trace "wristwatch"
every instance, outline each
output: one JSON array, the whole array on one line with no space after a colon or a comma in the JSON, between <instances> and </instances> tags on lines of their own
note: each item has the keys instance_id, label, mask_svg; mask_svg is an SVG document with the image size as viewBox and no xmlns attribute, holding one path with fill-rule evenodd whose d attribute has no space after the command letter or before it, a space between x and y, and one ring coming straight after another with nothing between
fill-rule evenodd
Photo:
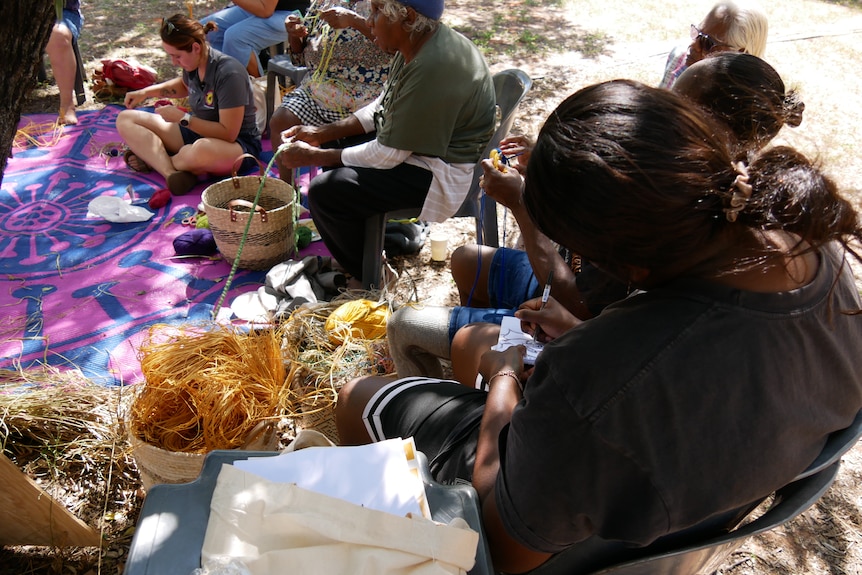
<instances>
[{"instance_id":1,"label":"wristwatch","mask_svg":"<svg viewBox=\"0 0 862 575\"><path fill-rule=\"evenodd\" d=\"M190 113L186 112L180 121L179 124L184 127L188 127L190 123L192 116Z\"/></svg>"}]
</instances>

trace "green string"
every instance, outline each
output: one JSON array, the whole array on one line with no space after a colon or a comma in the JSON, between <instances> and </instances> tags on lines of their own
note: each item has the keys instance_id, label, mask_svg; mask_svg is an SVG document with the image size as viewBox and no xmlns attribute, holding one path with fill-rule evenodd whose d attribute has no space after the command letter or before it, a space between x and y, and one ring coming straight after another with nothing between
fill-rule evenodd
<instances>
[{"instance_id":1,"label":"green string","mask_svg":"<svg viewBox=\"0 0 862 575\"><path fill-rule=\"evenodd\" d=\"M272 166L275 162L278 155L281 151L283 147L279 147L274 153L272 158L261 176L257 192L239 244L238 249L224 287L220 296L212 312L212 319L215 320L231 286L234 277L238 268L241 256L259 200L265 184L267 176L270 172ZM292 187L294 192L292 216L293 222L293 228L295 229L297 217L297 198L296 189Z\"/></svg>"}]
</instances>

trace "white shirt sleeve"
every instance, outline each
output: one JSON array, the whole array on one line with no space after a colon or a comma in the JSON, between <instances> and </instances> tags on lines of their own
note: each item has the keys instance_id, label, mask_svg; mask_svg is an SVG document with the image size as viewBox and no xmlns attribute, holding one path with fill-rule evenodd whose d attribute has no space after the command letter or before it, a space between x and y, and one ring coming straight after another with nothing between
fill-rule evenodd
<instances>
[{"instance_id":1,"label":"white shirt sleeve","mask_svg":"<svg viewBox=\"0 0 862 575\"><path fill-rule=\"evenodd\" d=\"M382 99L382 93L373 101L353 113L354 116L358 119L366 134L375 130L374 117L374 113L381 107Z\"/></svg>"},{"instance_id":2,"label":"white shirt sleeve","mask_svg":"<svg viewBox=\"0 0 862 575\"><path fill-rule=\"evenodd\" d=\"M341 155L342 164L346 166L382 169L390 169L404 162L407 158L411 156L412 152L389 147L381 144L376 139L362 144L343 149Z\"/></svg>"}]
</instances>

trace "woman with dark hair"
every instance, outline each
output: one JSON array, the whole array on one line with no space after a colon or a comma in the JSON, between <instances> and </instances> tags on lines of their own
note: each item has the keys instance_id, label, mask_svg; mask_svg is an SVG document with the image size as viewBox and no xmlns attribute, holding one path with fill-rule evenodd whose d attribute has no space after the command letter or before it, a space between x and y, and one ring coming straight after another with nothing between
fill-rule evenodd
<instances>
[{"instance_id":1,"label":"woman with dark hair","mask_svg":"<svg viewBox=\"0 0 862 575\"><path fill-rule=\"evenodd\" d=\"M794 90L787 90L782 79L776 70L761 58L742 52L722 52L693 64L681 74L674 85L673 90L698 104L728 127L734 140L738 155L744 157L751 151L757 151L771 141L785 124L795 128L801 123L805 105Z\"/></svg>"},{"instance_id":2,"label":"woman with dark hair","mask_svg":"<svg viewBox=\"0 0 862 575\"><path fill-rule=\"evenodd\" d=\"M437 357L452 359L453 377L467 385L474 385L481 354L498 340L501 318L513 314L522 303L542 293L546 279L551 276L552 292L563 306L579 319L588 319L599 314L605 306L625 297L630 290L626 283L617 281L567 249L562 249L536 229L521 200L525 165L511 166L504 172L498 171L490 160L485 160L481 183L485 193L510 209L518 224L525 250L468 244L457 248L451 258L452 275L461 297L461 305L453 308L403 306L394 313L386 327L391 336L390 349L397 371L403 376L414 375L443 376ZM696 63L683 73L672 90L698 104L704 112L718 119L730 137L735 159L744 159L769 143L784 125L795 126L801 122L804 105L793 90L787 91L781 78L772 66L758 57L743 52L722 52ZM532 149L532 145L523 138L512 142L519 155L514 161L521 161Z\"/></svg>"},{"instance_id":3,"label":"woman with dark hair","mask_svg":"<svg viewBox=\"0 0 862 575\"><path fill-rule=\"evenodd\" d=\"M438 481L471 480L482 502L484 524L496 570L511 573L527 572L559 552L572 573L637 555L639 548L685 531L716 532L728 527L733 517L792 480L817 457L830 433L847 427L862 406L862 321L859 296L846 258L849 241L862 239L858 216L829 179L799 153L785 147L754 154L749 165L735 160L724 130L692 103L669 91L619 79L586 88L566 99L544 124L530 159L523 200L539 231L637 290L589 321L578 320L552 299L542 311L539 299L528 302L516 314L526 326L539 325L551 338L531 371L524 368L521 348L486 352L479 367L489 392L441 380L360 378L342 388L336 410L340 438L345 445L412 435Z\"/></svg>"},{"instance_id":4,"label":"woman with dark hair","mask_svg":"<svg viewBox=\"0 0 862 575\"><path fill-rule=\"evenodd\" d=\"M205 26L181 14L177 14L163 21L160 30L162 45L174 64L183 68L181 77L127 93L124 102L127 108L118 115L116 125L128 148L125 157L127 165L134 171L157 171L165 177L169 190L176 195L186 194L197 182L199 174L227 175L231 173L236 159L246 152L257 157L261 150L260 136L255 120L255 107L251 84L244 66L236 60L210 47L206 40L206 33L215 26L211 22ZM188 97L189 111L174 105L158 106L154 113L134 109L150 98L165 98L178 99Z\"/></svg>"}]
</instances>

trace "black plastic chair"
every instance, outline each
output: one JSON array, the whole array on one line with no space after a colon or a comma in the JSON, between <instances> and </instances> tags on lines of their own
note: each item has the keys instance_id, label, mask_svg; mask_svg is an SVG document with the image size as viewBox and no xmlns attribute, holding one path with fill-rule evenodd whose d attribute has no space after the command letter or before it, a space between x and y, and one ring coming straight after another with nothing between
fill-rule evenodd
<instances>
[{"instance_id":1,"label":"black plastic chair","mask_svg":"<svg viewBox=\"0 0 862 575\"><path fill-rule=\"evenodd\" d=\"M779 526L795 518L817 502L833 482L840 466L840 458L855 445L862 435L862 411L860 411L851 425L830 435L820 455L789 484L776 491L771 505L760 517L735 529L715 535L716 529L710 530L713 535L698 537L695 533L704 526L696 527L674 537L675 544L664 540L642 550L622 550L617 552L618 557L634 556L612 563L606 560L600 568L582 568L582 552L562 552L531 572L530 575L709 575L719 568L729 555L749 538ZM731 517L725 525L738 525L758 506L756 502L741 513L734 513L710 522L714 524Z\"/></svg>"},{"instance_id":2,"label":"black plastic chair","mask_svg":"<svg viewBox=\"0 0 862 575\"><path fill-rule=\"evenodd\" d=\"M531 87L532 79L520 69L508 69L493 75L497 104L500 113L498 126L491 138L474 170L470 189L462 205L453 217L475 217L477 243L495 247L499 245L496 202L484 194L479 186L479 180L483 173L481 163L510 131L519 105ZM391 219L408 219L417 217L422 210L417 208L376 214L366 218L363 258L362 280L365 289L379 288L381 273L386 222Z\"/></svg>"},{"instance_id":3,"label":"black plastic chair","mask_svg":"<svg viewBox=\"0 0 862 575\"><path fill-rule=\"evenodd\" d=\"M201 552L209 519L211 499L222 464L245 458L279 455L273 451L216 450L208 454L198 477L195 481L183 484L157 484L149 490L140 513L124 571L124 575L187 575L200 566ZM469 485L442 485L431 479L426 457L419 452L420 471L432 516L435 521L447 523L456 517L461 517L480 535L475 566L469 571L469 575L494 575L482 526L478 497L475 490ZM285 572L289 572L289 566L285 566Z\"/></svg>"}]
</instances>

